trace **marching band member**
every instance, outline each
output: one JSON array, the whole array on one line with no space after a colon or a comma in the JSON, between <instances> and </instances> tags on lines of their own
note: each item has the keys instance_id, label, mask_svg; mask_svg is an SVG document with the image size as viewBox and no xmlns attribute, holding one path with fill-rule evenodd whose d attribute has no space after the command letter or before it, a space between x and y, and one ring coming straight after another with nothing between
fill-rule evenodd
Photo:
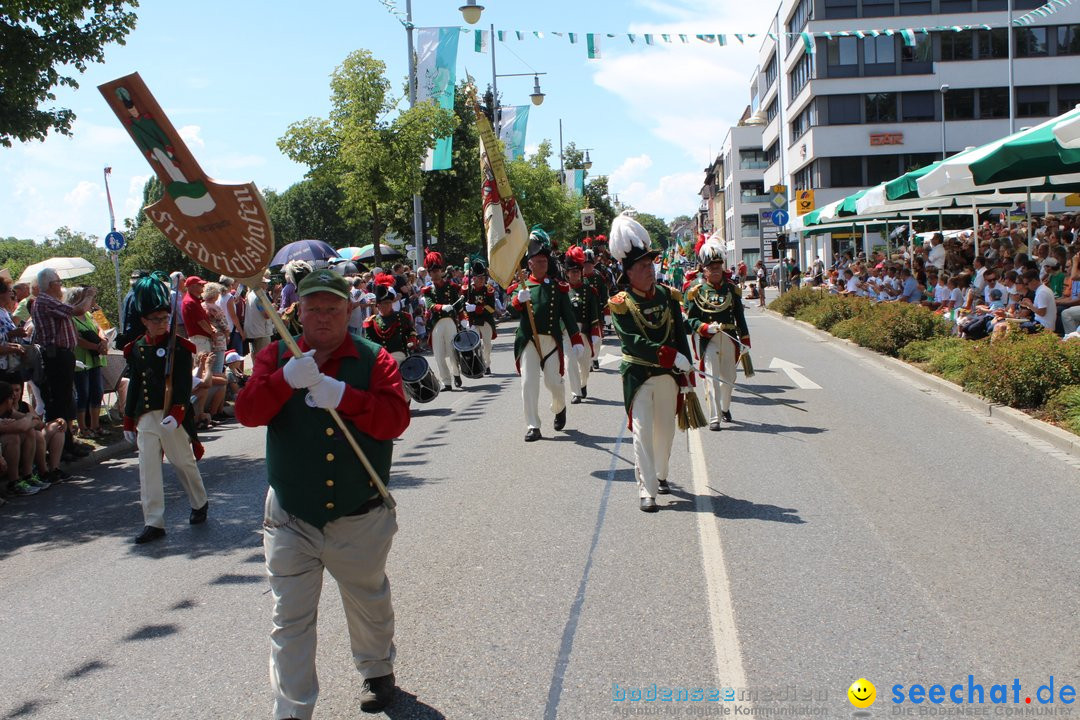
<instances>
[{"instance_id":1,"label":"marching band member","mask_svg":"<svg viewBox=\"0 0 1080 720\"><path fill-rule=\"evenodd\" d=\"M587 387L591 364L598 362L602 341L603 318L600 297L595 288L585 285L582 272L586 261L585 251L580 247L575 246L568 249L563 258L563 263L569 287L569 295L581 334L588 332L591 340L591 352L583 354L569 363L568 373L572 395L571 404L579 404L582 398L587 398Z\"/></svg>"},{"instance_id":2,"label":"marching band member","mask_svg":"<svg viewBox=\"0 0 1080 720\"><path fill-rule=\"evenodd\" d=\"M464 309L473 328L480 334L483 345L483 358L485 369L485 375L491 375L491 362L492 342L497 336L495 319L496 301L494 289L487 284L488 274L486 263L480 259L473 259L470 265L471 279L464 293L465 301Z\"/></svg>"},{"instance_id":3,"label":"marching band member","mask_svg":"<svg viewBox=\"0 0 1080 720\"><path fill-rule=\"evenodd\" d=\"M525 442L532 442L541 438L539 411L539 388L541 374L552 398L551 409L555 414L554 430L562 430L566 421L566 402L562 375L564 361L562 340L564 332L570 337L575 358L587 354L569 298L569 285L555 281L548 275L552 264L550 238L541 228L536 227L531 231L527 259L530 275L523 282L511 285L507 293L512 296L512 306L522 315L515 337L514 355L517 366L522 378L522 396L527 427Z\"/></svg>"},{"instance_id":4,"label":"marching band member","mask_svg":"<svg viewBox=\"0 0 1080 720\"><path fill-rule=\"evenodd\" d=\"M400 303L394 285L394 276L381 272L375 279L375 296L377 313L366 318L363 325L364 334L368 339L385 348L400 366L410 352L419 344L412 315L400 310Z\"/></svg>"},{"instance_id":5,"label":"marching band member","mask_svg":"<svg viewBox=\"0 0 1080 720\"><path fill-rule=\"evenodd\" d=\"M619 281L628 283L630 289L619 293L609 300L614 328L622 343L623 359L620 369L623 379L624 401L633 434L636 472L641 511L657 512L655 495L670 493L668 478L669 462L680 398L680 386L689 387L688 373L692 370L687 332L683 319L680 291L656 283L653 261L659 252L651 249L651 239L644 227L624 212L614 219L610 237L611 255L622 263L624 277Z\"/></svg>"},{"instance_id":6,"label":"marching band member","mask_svg":"<svg viewBox=\"0 0 1080 720\"><path fill-rule=\"evenodd\" d=\"M453 345L453 340L458 330L458 319L465 319L460 307L462 298L460 286L444 278L445 264L441 253L431 251L425 255L425 266L433 282L422 290L428 316L426 324L439 375L445 392L451 390L451 374L455 386L460 388L462 384L459 367Z\"/></svg>"},{"instance_id":7,"label":"marching band member","mask_svg":"<svg viewBox=\"0 0 1080 720\"><path fill-rule=\"evenodd\" d=\"M700 266L699 281L690 287L685 297L687 323L698 341L701 369L725 382L708 379L706 389L710 404L710 430L719 432L721 419L726 423L732 422L730 406L738 359L742 347L750 348L750 339L739 287L725 274L724 249L715 237L711 237L698 247Z\"/></svg>"}]
</instances>

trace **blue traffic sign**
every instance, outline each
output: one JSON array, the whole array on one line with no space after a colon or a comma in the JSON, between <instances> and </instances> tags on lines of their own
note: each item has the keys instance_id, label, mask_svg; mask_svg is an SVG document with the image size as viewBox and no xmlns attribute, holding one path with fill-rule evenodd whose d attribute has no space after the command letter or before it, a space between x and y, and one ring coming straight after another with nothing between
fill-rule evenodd
<instances>
[{"instance_id":1,"label":"blue traffic sign","mask_svg":"<svg viewBox=\"0 0 1080 720\"><path fill-rule=\"evenodd\" d=\"M789 215L787 211L778 209L772 213L772 220L773 224L779 227L785 226L789 220Z\"/></svg>"},{"instance_id":2,"label":"blue traffic sign","mask_svg":"<svg viewBox=\"0 0 1080 720\"><path fill-rule=\"evenodd\" d=\"M104 240L104 244L107 249L112 252L118 252L124 248L126 244L126 241L122 233L117 231L112 231L105 236Z\"/></svg>"}]
</instances>

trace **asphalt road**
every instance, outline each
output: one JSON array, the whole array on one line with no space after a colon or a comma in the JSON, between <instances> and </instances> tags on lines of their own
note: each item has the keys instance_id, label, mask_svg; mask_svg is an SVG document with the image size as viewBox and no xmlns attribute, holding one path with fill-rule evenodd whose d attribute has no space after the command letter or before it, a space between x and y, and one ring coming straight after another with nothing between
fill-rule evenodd
<instances>
[{"instance_id":1,"label":"asphalt road","mask_svg":"<svg viewBox=\"0 0 1080 720\"><path fill-rule=\"evenodd\" d=\"M519 386L510 354L511 326L501 327L493 376L420 407L396 448L392 489L398 501L400 530L388 563L397 618L399 700L385 714L392 718L593 718L633 711L690 717L720 710L718 703L619 702L618 693L653 687L751 688L743 707L807 709L816 717L849 717L846 687L862 676L878 685L874 715L886 716L891 686L976 681L988 687L1020 678L1026 693L1054 676L1057 685L1080 682L1076 635L1080 606L1077 573L1080 492L1076 468L1038 446L835 345L754 309L749 312L758 374L746 386L805 408L804 413L737 391L732 427L676 436L670 478L676 489L654 516L639 512L616 366L593 376L587 403L570 407L567 431L555 434L543 400L544 441L525 445ZM270 603L263 569L260 531L264 487L262 431L227 425L212 432L202 467L211 500L209 523L190 528L184 498L167 470L167 539L141 548L129 543L141 524L134 457L111 460L70 483L0 508L0 678L4 679L0 718L270 718L267 664ZM352 667L338 593L328 578L322 598L319 655L321 693L316 718L357 718L358 677ZM767 369L775 357L803 366L800 372L822 389L800 389L783 371Z\"/></svg>"}]
</instances>

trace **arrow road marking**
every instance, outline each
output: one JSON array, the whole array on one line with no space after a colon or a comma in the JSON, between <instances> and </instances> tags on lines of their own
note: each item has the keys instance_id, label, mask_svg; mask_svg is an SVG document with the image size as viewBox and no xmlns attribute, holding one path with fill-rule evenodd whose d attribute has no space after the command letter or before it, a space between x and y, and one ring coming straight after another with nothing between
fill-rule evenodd
<instances>
[{"instance_id":1,"label":"arrow road marking","mask_svg":"<svg viewBox=\"0 0 1080 720\"><path fill-rule=\"evenodd\" d=\"M798 371L802 366L774 357L769 366L769 369L778 369L784 372L798 388L808 390L821 390L821 386L815 383Z\"/></svg>"}]
</instances>

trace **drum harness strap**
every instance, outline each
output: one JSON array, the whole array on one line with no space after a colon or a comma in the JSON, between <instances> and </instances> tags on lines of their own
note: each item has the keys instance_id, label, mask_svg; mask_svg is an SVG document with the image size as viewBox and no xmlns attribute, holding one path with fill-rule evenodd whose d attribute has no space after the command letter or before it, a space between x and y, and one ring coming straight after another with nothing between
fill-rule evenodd
<instances>
[{"instance_id":1,"label":"drum harness strap","mask_svg":"<svg viewBox=\"0 0 1080 720\"><path fill-rule=\"evenodd\" d=\"M539 340L535 319L531 297L526 304L527 312L532 333L532 337L540 362L541 371L543 370L545 362L559 349L560 343L557 342L555 348L545 356L542 352Z\"/></svg>"}]
</instances>

